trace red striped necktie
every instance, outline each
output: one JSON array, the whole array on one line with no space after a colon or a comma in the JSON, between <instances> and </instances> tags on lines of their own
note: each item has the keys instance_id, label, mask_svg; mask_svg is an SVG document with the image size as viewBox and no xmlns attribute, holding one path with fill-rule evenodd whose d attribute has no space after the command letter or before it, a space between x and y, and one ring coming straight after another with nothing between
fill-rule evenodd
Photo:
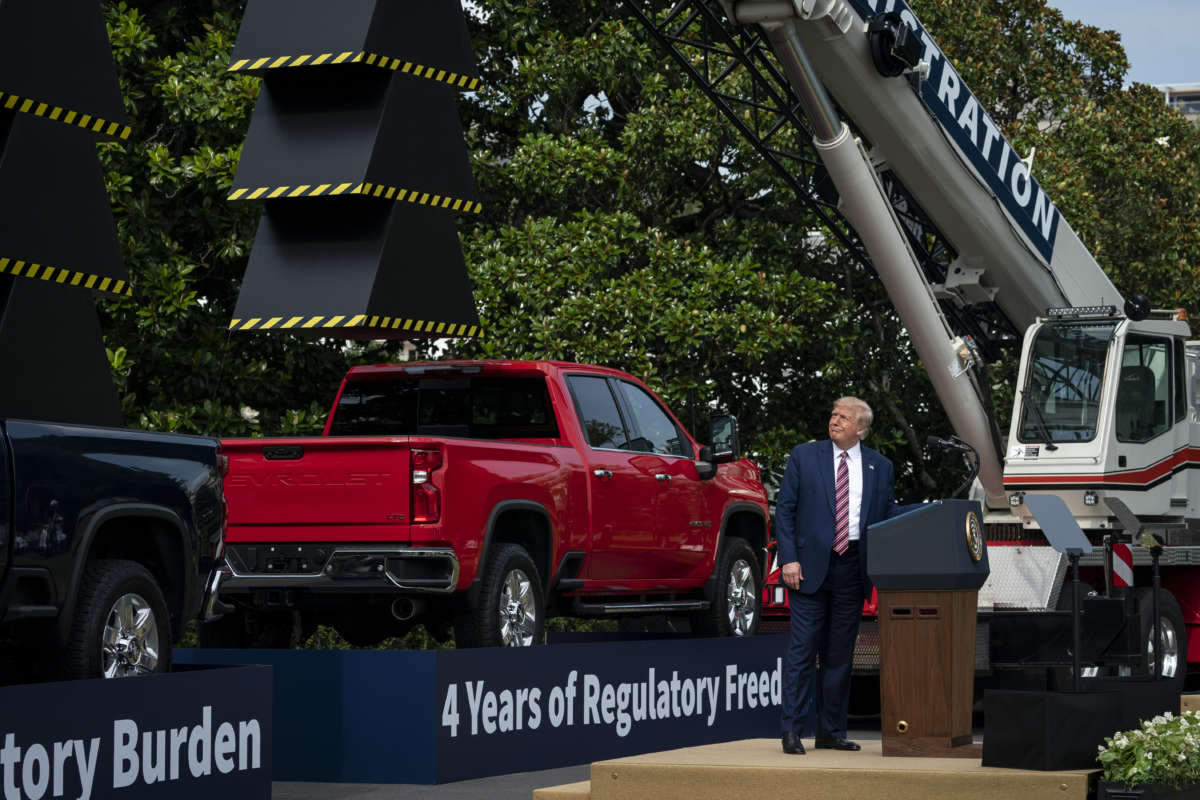
<instances>
[{"instance_id":1,"label":"red striped necktie","mask_svg":"<svg viewBox=\"0 0 1200 800\"><path fill-rule=\"evenodd\" d=\"M836 490L836 508L835 531L833 550L837 555L842 555L847 551L849 543L849 482L848 455L847 451L842 451L837 473L835 486Z\"/></svg>"}]
</instances>

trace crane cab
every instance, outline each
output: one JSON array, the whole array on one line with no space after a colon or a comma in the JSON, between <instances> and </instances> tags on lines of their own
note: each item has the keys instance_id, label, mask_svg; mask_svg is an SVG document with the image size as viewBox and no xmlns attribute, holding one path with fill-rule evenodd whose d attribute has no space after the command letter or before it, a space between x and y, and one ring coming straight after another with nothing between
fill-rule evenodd
<instances>
[{"instance_id":1,"label":"crane cab","mask_svg":"<svg viewBox=\"0 0 1200 800\"><path fill-rule=\"evenodd\" d=\"M1154 311L1141 321L1119 316L1111 309L1062 309L1052 316L1041 318L1026 331L1004 465L1004 486L1016 514L1029 520L1022 498L1026 492L1050 492L1063 497L1082 528L1108 528L1110 512L1102 500L1116 496L1143 520L1177 524L1200 518L1200 469L1200 430L1193 382L1200 353L1200 342L1189 344L1190 330L1181 312Z\"/></svg>"}]
</instances>

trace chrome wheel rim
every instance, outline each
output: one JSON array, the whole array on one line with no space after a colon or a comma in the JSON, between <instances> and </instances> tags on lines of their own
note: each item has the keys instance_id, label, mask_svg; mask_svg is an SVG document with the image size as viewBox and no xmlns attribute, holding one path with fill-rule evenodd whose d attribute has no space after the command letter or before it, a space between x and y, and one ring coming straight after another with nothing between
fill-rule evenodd
<instances>
[{"instance_id":1,"label":"chrome wheel rim","mask_svg":"<svg viewBox=\"0 0 1200 800\"><path fill-rule=\"evenodd\" d=\"M135 593L128 593L119 597L112 605L107 615L101 643L102 674L106 678L120 677L152 673L156 670L159 660L159 631L154 611L143 597Z\"/></svg>"},{"instance_id":2,"label":"chrome wheel rim","mask_svg":"<svg viewBox=\"0 0 1200 800\"><path fill-rule=\"evenodd\" d=\"M1162 677L1173 678L1178 674L1180 653L1178 634L1172 621L1165 617L1160 617L1160 643L1162 647ZM1149 670L1152 675L1156 674L1156 653L1153 628L1151 628L1147 640L1147 653L1149 661Z\"/></svg>"},{"instance_id":3,"label":"chrome wheel rim","mask_svg":"<svg viewBox=\"0 0 1200 800\"><path fill-rule=\"evenodd\" d=\"M537 626L537 608L530 578L520 569L513 569L506 575L500 595L499 609L501 642L505 646L516 647L533 645Z\"/></svg>"},{"instance_id":4,"label":"chrome wheel rim","mask_svg":"<svg viewBox=\"0 0 1200 800\"><path fill-rule=\"evenodd\" d=\"M752 630L756 619L756 591L752 566L744 559L740 558L735 561L731 570L727 590L727 615L733 635L741 636L749 634Z\"/></svg>"}]
</instances>

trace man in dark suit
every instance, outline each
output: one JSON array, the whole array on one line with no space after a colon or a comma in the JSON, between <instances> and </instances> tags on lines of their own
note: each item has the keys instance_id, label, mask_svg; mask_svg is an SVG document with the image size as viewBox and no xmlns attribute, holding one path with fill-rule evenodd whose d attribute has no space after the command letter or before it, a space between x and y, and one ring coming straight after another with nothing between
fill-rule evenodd
<instances>
[{"instance_id":1,"label":"man in dark suit","mask_svg":"<svg viewBox=\"0 0 1200 800\"><path fill-rule=\"evenodd\" d=\"M815 747L857 751L861 746L847 739L846 725L852 661L864 600L872 588L866 572L867 526L898 513L893 500L893 467L889 460L859 442L867 435L873 416L870 407L859 398L844 397L835 402L828 425L829 439L798 445L790 455L777 499L775 520L778 557L784 584L789 588L791 634L784 663L781 729L784 752L804 754L801 733L818 692ZM820 670L814 670L819 656Z\"/></svg>"}]
</instances>

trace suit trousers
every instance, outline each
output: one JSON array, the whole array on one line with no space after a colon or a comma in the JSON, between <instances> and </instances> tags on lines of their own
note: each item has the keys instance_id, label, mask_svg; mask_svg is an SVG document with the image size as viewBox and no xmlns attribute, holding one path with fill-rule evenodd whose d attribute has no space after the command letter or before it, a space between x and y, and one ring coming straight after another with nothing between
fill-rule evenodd
<instances>
[{"instance_id":1,"label":"suit trousers","mask_svg":"<svg viewBox=\"0 0 1200 800\"><path fill-rule=\"evenodd\" d=\"M785 657L782 684L781 731L804 734L814 730L819 738L845 738L852 663L865 595L860 569L857 544L855 541L844 555L831 554L830 569L825 581L817 591L810 594L789 590L790 621L791 633ZM815 727L808 718L816 701Z\"/></svg>"}]
</instances>

